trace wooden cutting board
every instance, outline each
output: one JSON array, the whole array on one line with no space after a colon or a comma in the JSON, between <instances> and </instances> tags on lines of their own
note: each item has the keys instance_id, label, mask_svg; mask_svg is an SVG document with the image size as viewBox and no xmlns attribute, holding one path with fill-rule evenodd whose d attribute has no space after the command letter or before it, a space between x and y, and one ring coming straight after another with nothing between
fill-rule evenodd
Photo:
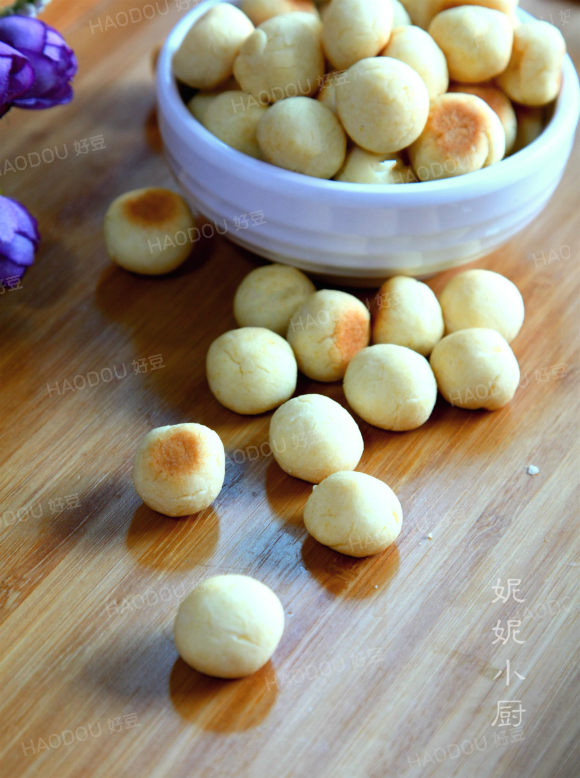
<instances>
[{"instance_id":1,"label":"wooden cutting board","mask_svg":"<svg viewBox=\"0 0 580 778\"><path fill-rule=\"evenodd\" d=\"M366 446L360 469L387 481L400 497L406 516L397 546L379 556L356 561L319 546L304 531L301 512L311 487L279 471L266 446L268 417L242 418L220 407L206 388L203 358L212 339L235 324L231 310L233 290L257 260L221 237L200 241L192 258L176 276L153 280L135 277L110 265L103 247L101 225L108 202L124 190L147 185L173 185L155 132L151 53L183 12L174 0L54 1L44 17L63 31L79 57L74 103L48 112L10 112L0 123L3 192L21 200L38 217L43 239L36 263L18 288L0 298L1 335L0 689L0 774L1 778L142 776L276 778L422 776L474 778L570 778L578 774L577 700L578 590L578 295L580 153L576 148L562 183L546 209L525 232L477 265L502 272L519 284L528 315L514 346L524 378L512 404L497 413L465 412L439 402L429 423L414 432L393 435L360 423ZM222 571L251 574L275 589L284 606L288 624L273 661L251 678L230 682L204 678L179 661L171 636L177 603L199 580ZM211 426L223 437L228 453L226 485L213 507L196 518L174 521L144 508L130 483L131 461L138 439L153 426L195 420ZM580 12L566 3L537 1L524 6L561 26L576 63L580 54ZM344 403L341 386L301 381L299 391L321 391ZM453 273L428 281L437 293Z\"/></svg>"}]
</instances>

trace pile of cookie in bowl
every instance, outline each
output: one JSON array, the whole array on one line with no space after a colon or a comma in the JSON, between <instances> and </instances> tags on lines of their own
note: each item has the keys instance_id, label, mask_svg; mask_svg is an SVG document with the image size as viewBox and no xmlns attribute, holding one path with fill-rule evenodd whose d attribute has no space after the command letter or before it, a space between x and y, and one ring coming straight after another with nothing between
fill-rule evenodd
<instances>
[{"instance_id":1,"label":"pile of cookie in bowl","mask_svg":"<svg viewBox=\"0 0 580 778\"><path fill-rule=\"evenodd\" d=\"M316 177L354 183L386 184L425 181L460 175L487 167L530 143L544 128L547 109L559 93L566 45L560 31L551 23L517 16L515 0L483 0L462 5L447 0L335 0L322 4L300 0L242 0L239 6L226 2L214 4L193 24L173 58L173 68L193 117L223 142L244 153L289 170Z\"/></svg>"}]
</instances>

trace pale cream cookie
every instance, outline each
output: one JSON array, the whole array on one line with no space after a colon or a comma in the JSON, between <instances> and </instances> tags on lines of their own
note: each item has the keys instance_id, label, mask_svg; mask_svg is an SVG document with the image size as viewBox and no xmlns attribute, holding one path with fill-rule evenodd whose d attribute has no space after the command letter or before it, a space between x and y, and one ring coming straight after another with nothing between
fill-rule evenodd
<instances>
[{"instance_id":1,"label":"pale cream cookie","mask_svg":"<svg viewBox=\"0 0 580 778\"><path fill-rule=\"evenodd\" d=\"M378 55L387 43L392 30L394 13L392 3L384 0L332 0L323 16L322 40L326 56L333 68L338 70L348 68L360 60Z\"/></svg>"},{"instance_id":2,"label":"pale cream cookie","mask_svg":"<svg viewBox=\"0 0 580 778\"><path fill-rule=\"evenodd\" d=\"M355 557L363 557L383 551L395 541L402 528L403 512L398 498L386 483L365 473L346 471L333 473L314 487L304 509L304 523L307 530L317 541L341 553Z\"/></svg>"},{"instance_id":3,"label":"pale cream cookie","mask_svg":"<svg viewBox=\"0 0 580 778\"><path fill-rule=\"evenodd\" d=\"M437 342L444 336L444 322L440 304L432 290L424 283L413 278L404 276L396 276L384 282L377 295L374 306L375 312L372 331L374 343L390 343L410 348L425 356L429 355Z\"/></svg>"},{"instance_id":4,"label":"pale cream cookie","mask_svg":"<svg viewBox=\"0 0 580 778\"><path fill-rule=\"evenodd\" d=\"M362 418L369 423L380 428L395 431L404 431L417 428L427 421L435 405L437 390L435 378L427 360L415 351L402 346L391 344L377 344L361 350L350 362L345 373L343 388L349 405Z\"/></svg>"},{"instance_id":5,"label":"pale cream cookie","mask_svg":"<svg viewBox=\"0 0 580 778\"><path fill-rule=\"evenodd\" d=\"M292 315L316 289L314 285L306 275L294 267L278 264L270 264L252 270L243 280L236 290L233 306L235 319L240 327L251 326L268 328L282 336L286 335Z\"/></svg>"},{"instance_id":6,"label":"pale cream cookie","mask_svg":"<svg viewBox=\"0 0 580 778\"><path fill-rule=\"evenodd\" d=\"M301 96L311 96L317 93L325 72L324 61L319 32L314 23L315 17L306 13L292 13L274 17L263 23L246 39L234 63L234 74L243 91L250 94L262 103L273 103L287 98Z\"/></svg>"},{"instance_id":7,"label":"pale cream cookie","mask_svg":"<svg viewBox=\"0 0 580 778\"><path fill-rule=\"evenodd\" d=\"M524 304L522 296L515 284L503 275L486 269L471 269L457 274L447 283L439 298L443 312L447 333L470 328L487 328L497 330L509 343L514 339L520 330L524 320Z\"/></svg>"},{"instance_id":8,"label":"pale cream cookie","mask_svg":"<svg viewBox=\"0 0 580 778\"><path fill-rule=\"evenodd\" d=\"M486 81L502 73L506 68L510 59L514 37L514 32L512 24L507 16L499 11L474 5L465 5L442 11L430 23L428 31L445 55L447 61L450 78L461 82L472 83Z\"/></svg>"},{"instance_id":9,"label":"pale cream cookie","mask_svg":"<svg viewBox=\"0 0 580 778\"><path fill-rule=\"evenodd\" d=\"M515 102L529 106L543 106L555 99L559 92L562 79L562 63L566 50L565 40L558 28L548 22L537 20L531 20L520 25L515 29L513 49L509 63L505 69L497 78L497 84Z\"/></svg>"},{"instance_id":10,"label":"pale cream cookie","mask_svg":"<svg viewBox=\"0 0 580 778\"><path fill-rule=\"evenodd\" d=\"M435 41L427 32L417 26L407 25L394 29L388 44L382 52L384 56L395 58L405 63L411 67L421 76L427 87L430 100L446 92L449 85L449 76L446 57Z\"/></svg>"},{"instance_id":11,"label":"pale cream cookie","mask_svg":"<svg viewBox=\"0 0 580 778\"><path fill-rule=\"evenodd\" d=\"M284 631L284 611L279 598L268 586L250 576L229 574L211 577L201 582L180 604L174 624L174 637L177 650L182 659L195 670L208 675L226 679L243 677L253 674L269 661L278 645Z\"/></svg>"},{"instance_id":12,"label":"pale cream cookie","mask_svg":"<svg viewBox=\"0 0 580 778\"><path fill-rule=\"evenodd\" d=\"M290 475L312 483L318 483L334 472L355 469L359 462L364 448L363 438L355 421L348 411L335 401L321 394L306 394L291 399L278 408L270 419L269 446L280 468Z\"/></svg>"},{"instance_id":13,"label":"pale cream cookie","mask_svg":"<svg viewBox=\"0 0 580 778\"><path fill-rule=\"evenodd\" d=\"M280 167L302 174L325 179L331 179L341 167L345 158L347 141L342 126L332 111L315 99L304 97L295 97L283 100L270 107L260 119L257 132L258 143L265 160Z\"/></svg>"},{"instance_id":14,"label":"pale cream cookie","mask_svg":"<svg viewBox=\"0 0 580 778\"><path fill-rule=\"evenodd\" d=\"M234 62L244 42L254 32L254 25L240 9L228 2L224 2L211 7L190 29L173 58L173 72L179 80L192 87L206 90L213 89L232 76Z\"/></svg>"},{"instance_id":15,"label":"pale cream cookie","mask_svg":"<svg viewBox=\"0 0 580 778\"><path fill-rule=\"evenodd\" d=\"M361 60L347 70L345 81L336 86L338 115L346 131L355 143L366 150L381 154L402 150L418 138L425 126L429 110L429 95L425 83L415 70L405 63L390 57L375 57Z\"/></svg>"},{"instance_id":16,"label":"pale cream cookie","mask_svg":"<svg viewBox=\"0 0 580 778\"><path fill-rule=\"evenodd\" d=\"M271 410L287 400L295 391L297 379L297 364L292 350L287 341L271 330L259 327L243 327L225 333L217 338L210 346L206 360L206 375L211 392L221 404L230 410L242 414L259 414Z\"/></svg>"},{"instance_id":17,"label":"pale cream cookie","mask_svg":"<svg viewBox=\"0 0 580 778\"><path fill-rule=\"evenodd\" d=\"M454 332L444 337L435 347L430 358L431 366L436 377L439 390L443 396L450 404L467 409L479 409L496 410L506 405L513 397L520 381L520 372L517 360L509 345L500 333L495 330L484 328L471 328Z\"/></svg>"}]
</instances>

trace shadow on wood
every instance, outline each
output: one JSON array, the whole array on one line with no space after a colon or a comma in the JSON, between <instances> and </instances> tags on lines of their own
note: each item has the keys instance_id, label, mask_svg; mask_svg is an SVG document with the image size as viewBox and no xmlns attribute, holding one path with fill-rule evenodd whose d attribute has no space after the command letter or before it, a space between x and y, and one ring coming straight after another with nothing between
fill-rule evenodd
<instances>
[{"instance_id":1,"label":"shadow on wood","mask_svg":"<svg viewBox=\"0 0 580 778\"><path fill-rule=\"evenodd\" d=\"M206 676L190 668L182 659L178 659L173 666L169 682L171 700L175 708L182 717L188 721L194 722L206 730L223 733L247 730L257 726L265 719L275 702L278 690L276 675L271 661L253 675L240 679L223 680Z\"/></svg>"},{"instance_id":2,"label":"shadow on wood","mask_svg":"<svg viewBox=\"0 0 580 778\"><path fill-rule=\"evenodd\" d=\"M217 544L219 537L219 516L211 507L196 515L177 519L164 516L142 504L136 511L128 531L126 541L127 547L138 563L149 568L158 569L174 572L193 569L210 558Z\"/></svg>"},{"instance_id":3,"label":"shadow on wood","mask_svg":"<svg viewBox=\"0 0 580 778\"><path fill-rule=\"evenodd\" d=\"M318 582L334 595L351 598L363 598L380 594L384 596L384 590L399 570L399 553L395 543L380 554L360 559L346 556L322 545L309 535L302 546L302 559L307 570L315 577Z\"/></svg>"}]
</instances>

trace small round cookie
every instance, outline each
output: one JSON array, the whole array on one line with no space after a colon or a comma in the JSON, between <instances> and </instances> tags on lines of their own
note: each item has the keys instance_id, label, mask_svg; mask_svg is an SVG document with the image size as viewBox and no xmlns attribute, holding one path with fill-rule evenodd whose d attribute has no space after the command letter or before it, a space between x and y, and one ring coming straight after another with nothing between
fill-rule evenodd
<instances>
[{"instance_id":1,"label":"small round cookie","mask_svg":"<svg viewBox=\"0 0 580 778\"><path fill-rule=\"evenodd\" d=\"M290 475L312 483L318 483L334 472L345 470L354 470L360 461L364 448L363 438L354 419L343 406L328 397L318 394L307 394L293 398L278 408L272 416L269 431L269 444L273 455L280 468Z\"/></svg>"},{"instance_id":2,"label":"small round cookie","mask_svg":"<svg viewBox=\"0 0 580 778\"><path fill-rule=\"evenodd\" d=\"M325 74L322 80L319 92L315 98L321 102L335 114L337 114L336 95L336 88L337 84L346 79L346 71L332 71Z\"/></svg>"},{"instance_id":3,"label":"small round cookie","mask_svg":"<svg viewBox=\"0 0 580 778\"><path fill-rule=\"evenodd\" d=\"M415 351L402 346L391 344L377 344L364 349L353 358L346 370L343 387L348 403L359 416L369 423L380 428L395 431L404 431L417 428L427 421L431 414L436 401L437 389L435 378L427 360Z\"/></svg>"},{"instance_id":4,"label":"small round cookie","mask_svg":"<svg viewBox=\"0 0 580 778\"><path fill-rule=\"evenodd\" d=\"M271 103L291 97L314 95L318 90L324 74L324 59L318 31L313 22L316 18L307 13L293 13L274 17L260 25L244 43L234 63L234 74L243 91L252 95L262 103Z\"/></svg>"},{"instance_id":5,"label":"small round cookie","mask_svg":"<svg viewBox=\"0 0 580 778\"><path fill-rule=\"evenodd\" d=\"M450 77L455 80L468 83L474 83L488 80L498 75L507 67L511 55L514 33L510 19L504 14L498 11L473 5L465 5L442 11L430 23L428 31L446 56Z\"/></svg>"},{"instance_id":6,"label":"small round cookie","mask_svg":"<svg viewBox=\"0 0 580 778\"><path fill-rule=\"evenodd\" d=\"M208 351L206 361L206 375L211 392L222 405L236 413L250 415L263 413L276 407L287 400L295 391L297 380L297 364L292 350L287 341L269 329L258 327L243 327L225 333L214 340Z\"/></svg>"},{"instance_id":7,"label":"small round cookie","mask_svg":"<svg viewBox=\"0 0 580 778\"><path fill-rule=\"evenodd\" d=\"M159 275L171 272L183 263L192 252L192 236L196 224L187 203L181 196L167 189L150 187L131 191L119 196L110 205L104 218L104 235L107 251L113 262L132 272L148 275Z\"/></svg>"},{"instance_id":8,"label":"small round cookie","mask_svg":"<svg viewBox=\"0 0 580 778\"><path fill-rule=\"evenodd\" d=\"M304 508L304 523L307 530L316 540L338 552L355 557L364 557L381 552L393 543L401 532L403 515L400 502L388 485L380 480L364 473L347 471L333 473L314 488Z\"/></svg>"},{"instance_id":9,"label":"small round cookie","mask_svg":"<svg viewBox=\"0 0 580 778\"><path fill-rule=\"evenodd\" d=\"M262 105L252 96L240 91L225 91L214 98L204 111L204 126L227 145L255 158L261 158L261 153L257 138L257 130L258 122L267 110L266 105Z\"/></svg>"},{"instance_id":10,"label":"small round cookie","mask_svg":"<svg viewBox=\"0 0 580 778\"><path fill-rule=\"evenodd\" d=\"M404 6L411 19L412 24L420 27L426 29L432 17L431 6L434 0L402 0Z\"/></svg>"},{"instance_id":11,"label":"small round cookie","mask_svg":"<svg viewBox=\"0 0 580 778\"><path fill-rule=\"evenodd\" d=\"M506 155L513 151L517 133L517 122L516 113L511 102L501 90L491 84L465 84L455 83L450 86L449 91L468 94L472 94L482 99L494 110L501 122L506 136Z\"/></svg>"},{"instance_id":12,"label":"small round cookie","mask_svg":"<svg viewBox=\"0 0 580 778\"><path fill-rule=\"evenodd\" d=\"M256 268L246 276L236 290L233 305L234 317L240 327L252 326L267 328L285 337L292 314L317 289L306 275L294 267L278 264L272 264Z\"/></svg>"},{"instance_id":13,"label":"small round cookie","mask_svg":"<svg viewBox=\"0 0 580 778\"><path fill-rule=\"evenodd\" d=\"M326 56L333 68L339 70L348 68L360 60L378 55L388 41L392 29L394 13L392 4L383 0L332 0L323 18L322 42Z\"/></svg>"},{"instance_id":14,"label":"small round cookie","mask_svg":"<svg viewBox=\"0 0 580 778\"><path fill-rule=\"evenodd\" d=\"M457 6L469 6L474 5L488 8L503 12L511 21L514 27L517 23L517 18L515 12L519 0L404 0L404 4L414 24L426 29L434 17L441 12L450 8Z\"/></svg>"},{"instance_id":15,"label":"small round cookie","mask_svg":"<svg viewBox=\"0 0 580 778\"><path fill-rule=\"evenodd\" d=\"M435 347L430 358L431 366L436 377L439 390L443 396L450 404L467 409L480 409L495 410L504 406L513 398L520 379L520 372L517 360L507 341L496 330L480 328L472 328L454 332L444 337Z\"/></svg>"},{"instance_id":16,"label":"small round cookie","mask_svg":"<svg viewBox=\"0 0 580 778\"><path fill-rule=\"evenodd\" d=\"M474 95L455 93L445 93L431 102L427 123L421 135L409 149L409 157L415 173L421 181L435 180L460 175L478 170L504 158L506 136L502 125L497 115L484 100Z\"/></svg>"},{"instance_id":17,"label":"small round cookie","mask_svg":"<svg viewBox=\"0 0 580 778\"><path fill-rule=\"evenodd\" d=\"M329 290L321 290L307 298L305 302L295 311L289 323L287 338L295 353L299 368L305 375L314 380L325 382L330 382L342 379L347 366L354 355L369 343L370 335L370 313L364 304L354 296L341 291Z\"/></svg>"},{"instance_id":18,"label":"small round cookie","mask_svg":"<svg viewBox=\"0 0 580 778\"><path fill-rule=\"evenodd\" d=\"M405 63L390 57L375 57L359 61L347 71L345 80L336 86L338 115L346 131L355 143L366 150L381 154L402 150L419 137L425 125L429 111L429 95L425 83L415 70Z\"/></svg>"},{"instance_id":19,"label":"small round cookie","mask_svg":"<svg viewBox=\"0 0 580 778\"><path fill-rule=\"evenodd\" d=\"M346 152L346 137L341 125L333 112L320 102L309 97L292 97L280 101L268 108L258 124L257 137L260 148L265 160L280 167L302 174L325 179L331 179L343 164Z\"/></svg>"},{"instance_id":20,"label":"small round cookie","mask_svg":"<svg viewBox=\"0 0 580 778\"><path fill-rule=\"evenodd\" d=\"M207 110L212 101L222 92L216 90L214 91L198 91L187 103L187 107L190 112L201 124L205 126L205 117L207 113Z\"/></svg>"},{"instance_id":21,"label":"small round cookie","mask_svg":"<svg viewBox=\"0 0 580 778\"><path fill-rule=\"evenodd\" d=\"M432 37L418 26L406 25L394 29L388 44L382 52L384 56L391 57L406 63L418 73L426 84L430 100L446 92L449 84L449 78L446 57Z\"/></svg>"},{"instance_id":22,"label":"small round cookie","mask_svg":"<svg viewBox=\"0 0 580 778\"><path fill-rule=\"evenodd\" d=\"M179 80L192 87L202 89L213 89L232 76L234 62L244 42L254 31L254 25L241 10L227 1L213 6L194 24L185 37L180 47L173 57L173 72Z\"/></svg>"},{"instance_id":23,"label":"small round cookie","mask_svg":"<svg viewBox=\"0 0 580 778\"><path fill-rule=\"evenodd\" d=\"M174 624L174 637L177 650L182 659L194 669L207 675L225 679L245 677L254 673L269 661L280 641L284 628L284 611L279 598L268 586L250 576L230 574L210 577L199 583L189 595L180 603Z\"/></svg>"},{"instance_id":24,"label":"small round cookie","mask_svg":"<svg viewBox=\"0 0 580 778\"><path fill-rule=\"evenodd\" d=\"M240 7L243 12L247 15L256 27L269 19L279 15L295 12L305 12L318 15L315 3L311 0L242 0Z\"/></svg>"},{"instance_id":25,"label":"small round cookie","mask_svg":"<svg viewBox=\"0 0 580 778\"><path fill-rule=\"evenodd\" d=\"M514 283L499 273L483 269L470 269L456 275L447 283L439 298L443 312L447 333L470 328L485 328L497 330L508 343L514 339L520 330L524 320L524 303L520 292Z\"/></svg>"},{"instance_id":26,"label":"small round cookie","mask_svg":"<svg viewBox=\"0 0 580 778\"><path fill-rule=\"evenodd\" d=\"M348 154L345 163L334 180L351 183L376 184L381 185L417 182L417 179L411 167L407 165L395 153L383 154L375 154L354 146Z\"/></svg>"},{"instance_id":27,"label":"small round cookie","mask_svg":"<svg viewBox=\"0 0 580 778\"><path fill-rule=\"evenodd\" d=\"M133 480L136 491L148 507L170 517L180 517L194 514L210 506L221 491L225 474L225 455L223 443L215 431L203 425L192 423L186 423L155 428L145 435L138 446L133 467Z\"/></svg>"},{"instance_id":28,"label":"small round cookie","mask_svg":"<svg viewBox=\"0 0 580 778\"><path fill-rule=\"evenodd\" d=\"M514 32L514 42L509 63L503 72L497 77L497 83L507 96L518 103L530 106L543 106L555 99L559 92L562 79L562 63L566 50L565 41L560 31L553 25L545 21L534 20L518 25Z\"/></svg>"},{"instance_id":29,"label":"small round cookie","mask_svg":"<svg viewBox=\"0 0 580 778\"><path fill-rule=\"evenodd\" d=\"M199 122L205 126L205 117L207 110L213 99L226 90L238 90L239 88L234 78L231 77L217 89L213 90L198 90L194 95L187 103L187 107L190 112Z\"/></svg>"},{"instance_id":30,"label":"small round cookie","mask_svg":"<svg viewBox=\"0 0 580 778\"><path fill-rule=\"evenodd\" d=\"M393 30L399 27L412 24L411 19L404 5L398 0L392 0L393 10L393 21L392 28Z\"/></svg>"},{"instance_id":31,"label":"small round cookie","mask_svg":"<svg viewBox=\"0 0 580 778\"><path fill-rule=\"evenodd\" d=\"M395 276L384 283L380 289L375 300L372 334L374 344L389 343L407 347L424 356L428 356L437 342L444 336L444 322L440 304L432 290L424 283L410 277L402 276Z\"/></svg>"},{"instance_id":32,"label":"small round cookie","mask_svg":"<svg viewBox=\"0 0 580 778\"><path fill-rule=\"evenodd\" d=\"M515 153L531 143L541 135L546 125L546 109L543 107L533 107L518 105L516 103L515 108L517 120L517 131L513 151Z\"/></svg>"}]
</instances>

